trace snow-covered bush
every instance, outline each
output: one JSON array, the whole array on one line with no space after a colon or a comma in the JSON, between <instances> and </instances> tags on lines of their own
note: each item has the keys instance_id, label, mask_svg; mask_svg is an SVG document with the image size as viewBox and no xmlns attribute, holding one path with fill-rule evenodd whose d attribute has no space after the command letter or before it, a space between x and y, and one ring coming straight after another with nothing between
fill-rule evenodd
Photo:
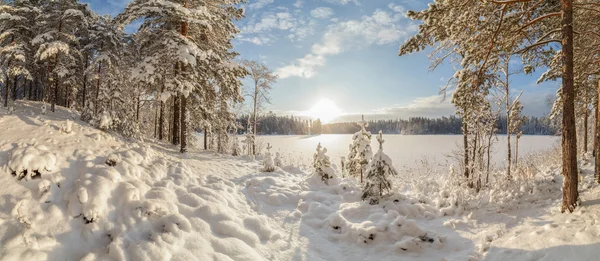
<instances>
[{"instance_id":1,"label":"snow-covered bush","mask_svg":"<svg viewBox=\"0 0 600 261\"><path fill-rule=\"evenodd\" d=\"M316 151L313 157L314 175L318 175L325 184L328 184L329 180L335 177L335 172L331 165L330 158L326 155L327 149L322 147L320 142L317 147Z\"/></svg>"},{"instance_id":2,"label":"snow-covered bush","mask_svg":"<svg viewBox=\"0 0 600 261\"><path fill-rule=\"evenodd\" d=\"M398 173L393 166L391 158L383 152L383 146L384 141L380 130L377 136L377 140L379 143L379 149L374 156L370 163L365 175L366 181L363 190L362 200L369 199L370 204L378 204L380 199L384 194L384 192L389 192L392 188L392 183L390 179L391 176L397 176Z\"/></svg>"},{"instance_id":3,"label":"snow-covered bush","mask_svg":"<svg viewBox=\"0 0 600 261\"><path fill-rule=\"evenodd\" d=\"M41 178L42 172L47 171L51 171L54 169L56 162L56 158L54 154L48 150L47 146L39 145L32 145L29 144L25 145L20 145L11 151L8 158L8 167L10 174L14 176L19 180L23 179L28 180Z\"/></svg>"},{"instance_id":4,"label":"snow-covered bush","mask_svg":"<svg viewBox=\"0 0 600 261\"><path fill-rule=\"evenodd\" d=\"M349 176L359 177L362 184L363 180L364 173L368 164L372 157L371 140L372 134L365 129L368 125L363 116L363 120L357 123L361 126L361 130L355 133L352 138L352 142L349 146L350 153L348 154L346 166Z\"/></svg>"},{"instance_id":5,"label":"snow-covered bush","mask_svg":"<svg viewBox=\"0 0 600 261\"><path fill-rule=\"evenodd\" d=\"M241 152L237 135L234 135L232 141L232 156L239 156Z\"/></svg>"},{"instance_id":6,"label":"snow-covered bush","mask_svg":"<svg viewBox=\"0 0 600 261\"><path fill-rule=\"evenodd\" d=\"M275 166L279 167L283 167L283 165L280 153L278 152L277 151L275 158L274 157L274 162Z\"/></svg>"},{"instance_id":7,"label":"snow-covered bush","mask_svg":"<svg viewBox=\"0 0 600 261\"><path fill-rule=\"evenodd\" d=\"M47 108L46 103L42 103L41 110L41 114L46 114Z\"/></svg>"},{"instance_id":8,"label":"snow-covered bush","mask_svg":"<svg viewBox=\"0 0 600 261\"><path fill-rule=\"evenodd\" d=\"M64 133L68 134L72 133L72 123L73 123L72 121L67 119L65 123L61 127L61 132Z\"/></svg>"},{"instance_id":9,"label":"snow-covered bush","mask_svg":"<svg viewBox=\"0 0 600 261\"><path fill-rule=\"evenodd\" d=\"M275 166L272 158L270 152L271 147L270 144L267 144L267 151L264 157L263 164L263 171L266 172L272 172L275 170Z\"/></svg>"}]
</instances>

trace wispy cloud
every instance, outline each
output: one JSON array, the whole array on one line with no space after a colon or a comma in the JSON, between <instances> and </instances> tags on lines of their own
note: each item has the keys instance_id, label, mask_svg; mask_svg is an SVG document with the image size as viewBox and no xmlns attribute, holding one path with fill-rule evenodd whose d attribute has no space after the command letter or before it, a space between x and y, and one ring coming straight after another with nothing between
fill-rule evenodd
<instances>
[{"instance_id":1,"label":"wispy cloud","mask_svg":"<svg viewBox=\"0 0 600 261\"><path fill-rule=\"evenodd\" d=\"M251 9L259 9L271 4L275 1L273 0L258 0L248 5L248 8Z\"/></svg>"},{"instance_id":2,"label":"wispy cloud","mask_svg":"<svg viewBox=\"0 0 600 261\"><path fill-rule=\"evenodd\" d=\"M326 19L332 16L334 13L333 9L326 7L319 7L317 8L316 8L311 11L311 15L316 18L322 19Z\"/></svg>"},{"instance_id":3,"label":"wispy cloud","mask_svg":"<svg viewBox=\"0 0 600 261\"><path fill-rule=\"evenodd\" d=\"M299 77L310 78L316 74L316 69L325 64L327 56L336 55L351 49L358 49L373 45L383 45L395 43L399 43L401 39L405 37L416 30L416 25L411 24L402 26L399 23L403 16L383 10L377 10L370 16L364 16L359 20L351 20L342 22L338 22L329 26L319 43L313 45L310 53L290 64L279 68L277 72L280 78Z\"/></svg>"}]
</instances>

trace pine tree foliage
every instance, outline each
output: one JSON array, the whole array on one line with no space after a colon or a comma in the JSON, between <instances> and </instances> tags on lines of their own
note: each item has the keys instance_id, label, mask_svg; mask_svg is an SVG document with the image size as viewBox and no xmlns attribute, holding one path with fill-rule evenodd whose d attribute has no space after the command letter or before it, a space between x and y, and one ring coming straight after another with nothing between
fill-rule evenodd
<instances>
[{"instance_id":1,"label":"pine tree foliage","mask_svg":"<svg viewBox=\"0 0 600 261\"><path fill-rule=\"evenodd\" d=\"M364 200L369 200L370 204L377 204L384 195L392 189L392 181L390 180L392 176L396 176L399 174L394 167L391 158L383 152L383 145L384 141L380 130L376 138L379 144L379 148L373 157L366 172L362 198Z\"/></svg>"},{"instance_id":2,"label":"pine tree foliage","mask_svg":"<svg viewBox=\"0 0 600 261\"><path fill-rule=\"evenodd\" d=\"M350 151L347 157L347 163L345 164L349 175L355 177L359 178L362 184L365 170L367 165L373 156L371 146L371 140L372 134L365 129L368 127L368 123L364 119L364 115L361 121L357 124L362 128L352 136L352 142L349 146Z\"/></svg>"}]
</instances>

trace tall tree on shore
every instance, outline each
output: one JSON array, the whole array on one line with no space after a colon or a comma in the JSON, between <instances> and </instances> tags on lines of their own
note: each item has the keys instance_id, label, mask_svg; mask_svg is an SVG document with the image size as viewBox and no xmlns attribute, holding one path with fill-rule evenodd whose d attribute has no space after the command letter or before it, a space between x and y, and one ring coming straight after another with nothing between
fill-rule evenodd
<instances>
[{"instance_id":1,"label":"tall tree on shore","mask_svg":"<svg viewBox=\"0 0 600 261\"><path fill-rule=\"evenodd\" d=\"M265 103L270 103L269 92L277 79L277 75L265 64L260 62L245 60L242 64L247 68L250 79L254 82L252 88L249 90L247 95L252 98L252 120L253 130L257 131L257 121L260 108ZM253 144L251 149L254 156L256 153L256 144Z\"/></svg>"}]
</instances>

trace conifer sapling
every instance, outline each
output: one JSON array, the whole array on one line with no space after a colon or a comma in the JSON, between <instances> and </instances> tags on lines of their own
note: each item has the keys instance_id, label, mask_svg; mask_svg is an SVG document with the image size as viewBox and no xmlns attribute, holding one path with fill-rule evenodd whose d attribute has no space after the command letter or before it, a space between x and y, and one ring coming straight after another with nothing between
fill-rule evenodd
<instances>
[{"instance_id":1,"label":"conifer sapling","mask_svg":"<svg viewBox=\"0 0 600 261\"><path fill-rule=\"evenodd\" d=\"M389 192L392 187L391 176L397 176L398 174L394 167L393 167L391 159L383 151L382 146L384 142L381 131L380 130L377 136L377 140L379 143L379 149L374 156L370 163L365 175L366 181L363 190L362 200L369 199L369 204L378 204L380 199L384 194L384 192Z\"/></svg>"}]
</instances>

